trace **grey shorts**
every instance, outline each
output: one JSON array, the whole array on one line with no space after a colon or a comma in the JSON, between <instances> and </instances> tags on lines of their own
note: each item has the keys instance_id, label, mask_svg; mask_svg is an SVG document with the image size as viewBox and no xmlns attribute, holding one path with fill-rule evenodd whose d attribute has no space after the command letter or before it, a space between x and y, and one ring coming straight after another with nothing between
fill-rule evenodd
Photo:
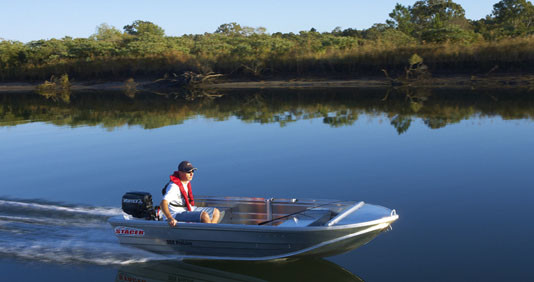
<instances>
[{"instance_id":1,"label":"grey shorts","mask_svg":"<svg viewBox=\"0 0 534 282\"><path fill-rule=\"evenodd\" d=\"M201 212L205 212L209 214L210 218L213 216L214 208L210 207L196 207L191 211L187 211L179 213L177 213L174 217L177 221L186 222L201 222Z\"/></svg>"}]
</instances>

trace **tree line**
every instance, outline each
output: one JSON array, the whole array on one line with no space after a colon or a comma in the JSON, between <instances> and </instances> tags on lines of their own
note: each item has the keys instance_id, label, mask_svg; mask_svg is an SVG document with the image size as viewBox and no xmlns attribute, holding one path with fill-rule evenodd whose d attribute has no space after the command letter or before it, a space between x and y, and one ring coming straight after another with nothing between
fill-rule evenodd
<instances>
[{"instance_id":1,"label":"tree line","mask_svg":"<svg viewBox=\"0 0 534 282\"><path fill-rule=\"evenodd\" d=\"M87 38L65 37L61 39L37 40L26 43L4 40L0 42L0 81L40 81L64 74L78 80L101 79L121 80L129 78L156 78L168 74L179 74L189 70L198 73L220 73L230 77L245 77L258 78L276 76L381 75L380 69L386 69L394 73L402 71L413 54L418 54L433 73L482 73L496 68L504 72L527 72L533 70L534 54L534 6L529 0L502 0L493 5L493 12L480 20L470 20L466 18L464 9L452 0L423 0L407 6L397 4L390 13L387 21L362 30L336 28L330 32L317 32L314 28L296 33L268 33L264 27L252 28L233 23L222 24L212 33L166 36L164 30L152 22L137 20L121 29L105 24L98 25L95 33Z\"/></svg>"}]
</instances>

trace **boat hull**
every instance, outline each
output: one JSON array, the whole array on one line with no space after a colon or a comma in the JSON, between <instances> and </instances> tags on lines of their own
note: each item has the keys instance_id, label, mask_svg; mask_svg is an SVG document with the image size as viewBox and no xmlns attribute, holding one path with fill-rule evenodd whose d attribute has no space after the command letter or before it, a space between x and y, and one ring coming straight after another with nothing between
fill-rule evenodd
<instances>
[{"instance_id":1,"label":"boat hull","mask_svg":"<svg viewBox=\"0 0 534 282\"><path fill-rule=\"evenodd\" d=\"M267 226L261 228L253 226L235 226L228 224L179 223L177 227L170 228L165 222L151 221L142 222L116 218L110 220L120 243L134 247L157 253L179 255L187 258L210 259L265 260L307 256L322 257L335 255L352 250L370 241L389 226L397 218L392 218L378 222L365 225L324 227L287 228ZM121 235L119 230L129 230Z\"/></svg>"}]
</instances>

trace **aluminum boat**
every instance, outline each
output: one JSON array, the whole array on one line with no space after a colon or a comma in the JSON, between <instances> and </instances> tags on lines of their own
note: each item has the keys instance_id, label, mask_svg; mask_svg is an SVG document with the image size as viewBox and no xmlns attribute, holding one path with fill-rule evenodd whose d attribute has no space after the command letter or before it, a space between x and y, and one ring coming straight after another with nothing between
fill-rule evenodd
<instances>
[{"instance_id":1,"label":"aluminum boat","mask_svg":"<svg viewBox=\"0 0 534 282\"><path fill-rule=\"evenodd\" d=\"M195 198L196 205L203 207L216 207L222 212L219 224L180 222L174 227L170 227L166 221L149 220L131 217L128 213L108 219L120 243L156 253L178 255L186 259L251 260L272 260L290 258L315 257L325 257L344 253L362 246L387 229L399 218L395 211L381 206L368 204L360 201L347 201L304 199L274 199L243 197L216 197L204 196Z\"/></svg>"}]
</instances>

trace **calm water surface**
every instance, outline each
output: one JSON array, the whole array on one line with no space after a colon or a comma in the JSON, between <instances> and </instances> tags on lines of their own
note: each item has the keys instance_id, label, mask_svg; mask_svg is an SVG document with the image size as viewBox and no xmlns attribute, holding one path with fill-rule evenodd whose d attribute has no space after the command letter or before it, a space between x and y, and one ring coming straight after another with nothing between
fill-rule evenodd
<instances>
[{"instance_id":1,"label":"calm water surface","mask_svg":"<svg viewBox=\"0 0 534 282\"><path fill-rule=\"evenodd\" d=\"M9 280L30 281L127 281L133 279L161 281L236 279L291 280L412 281L525 281L534 279L531 267L534 249L531 213L534 202L534 175L532 167L534 138L534 92L523 90L482 91L437 90L338 89L334 90L247 90L219 93L74 93L70 95L39 95L31 93L0 93L0 270ZM199 169L192 186L199 195L348 199L364 201L396 209L400 217L391 231L380 235L369 244L349 253L325 259L277 263L182 262L175 259L119 246L105 218L120 213L120 198L126 191L139 190L151 192L159 203L161 186L183 158L192 161Z\"/></svg>"}]
</instances>

